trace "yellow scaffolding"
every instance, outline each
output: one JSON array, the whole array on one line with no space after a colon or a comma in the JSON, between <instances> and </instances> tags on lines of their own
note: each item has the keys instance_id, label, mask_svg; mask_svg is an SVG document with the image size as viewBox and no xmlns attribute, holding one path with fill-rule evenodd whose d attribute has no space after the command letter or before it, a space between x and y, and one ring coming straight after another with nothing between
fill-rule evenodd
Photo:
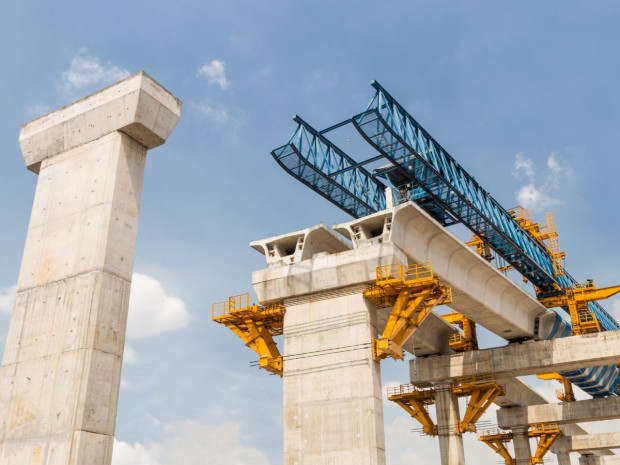
<instances>
[{"instance_id":1,"label":"yellow scaffolding","mask_svg":"<svg viewBox=\"0 0 620 465\"><path fill-rule=\"evenodd\" d=\"M537 448L534 454L530 459L530 465L541 465L544 463L543 458L557 439L563 435L562 431L558 427L557 423L531 424L527 432L528 438L537 438ZM483 434L479 435L478 439L486 444L490 447L504 459L506 465L515 465L516 461L512 457L506 447L506 443L512 440L515 435L511 432L507 432L496 430L488 431Z\"/></svg>"},{"instance_id":2,"label":"yellow scaffolding","mask_svg":"<svg viewBox=\"0 0 620 465\"><path fill-rule=\"evenodd\" d=\"M571 402L576 400L573 389L572 384L564 377L557 373L546 373L537 375L538 378L546 380L555 380L561 383L564 389L560 389L556 390L556 397L563 402Z\"/></svg>"},{"instance_id":3,"label":"yellow scaffolding","mask_svg":"<svg viewBox=\"0 0 620 465\"><path fill-rule=\"evenodd\" d=\"M376 285L370 286L362 293L378 307L392 307L388 320L380 338L373 338L373 356L377 361L389 357L403 360L403 346L436 305L452 303L451 288L440 284L439 278L433 274L431 262L427 262L405 266L399 263L376 267Z\"/></svg>"},{"instance_id":4,"label":"yellow scaffolding","mask_svg":"<svg viewBox=\"0 0 620 465\"><path fill-rule=\"evenodd\" d=\"M282 376L283 363L282 358L273 337L282 334L285 307L281 304L274 304L263 307L255 304L250 305L248 293L230 297L227 301L214 303L212 307L212 320L226 326L242 339L246 345L255 351L259 356L259 367L278 375Z\"/></svg>"},{"instance_id":5,"label":"yellow scaffolding","mask_svg":"<svg viewBox=\"0 0 620 465\"><path fill-rule=\"evenodd\" d=\"M387 388L387 396L388 400L395 402L401 407L423 426L423 432L428 435L435 437L438 433L436 425L428 413L427 406L434 403L435 393L435 389L421 389L417 388L411 384L400 385L400 386Z\"/></svg>"},{"instance_id":6,"label":"yellow scaffolding","mask_svg":"<svg viewBox=\"0 0 620 465\"><path fill-rule=\"evenodd\" d=\"M477 439L488 445L495 452L501 456L504 460L506 465L516 465L516 460L512 458L506 446L508 442L512 441L513 437L513 433L505 432L498 430L489 430L484 433L479 435Z\"/></svg>"}]
</instances>

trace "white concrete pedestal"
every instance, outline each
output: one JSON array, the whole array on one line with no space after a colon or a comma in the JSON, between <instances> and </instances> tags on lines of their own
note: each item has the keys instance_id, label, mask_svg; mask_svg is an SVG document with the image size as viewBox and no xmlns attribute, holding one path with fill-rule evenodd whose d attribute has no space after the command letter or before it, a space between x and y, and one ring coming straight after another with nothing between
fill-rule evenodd
<instances>
[{"instance_id":1,"label":"white concrete pedestal","mask_svg":"<svg viewBox=\"0 0 620 465\"><path fill-rule=\"evenodd\" d=\"M463 441L462 435L458 434L457 427L457 423L460 418L458 399L450 390L450 383L435 385L435 402L439 443L441 461L441 465L465 465L465 461Z\"/></svg>"}]
</instances>

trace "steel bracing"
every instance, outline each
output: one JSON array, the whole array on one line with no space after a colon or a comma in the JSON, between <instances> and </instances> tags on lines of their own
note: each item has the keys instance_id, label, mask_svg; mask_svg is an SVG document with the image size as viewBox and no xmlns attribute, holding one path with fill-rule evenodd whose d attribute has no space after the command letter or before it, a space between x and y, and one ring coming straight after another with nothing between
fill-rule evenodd
<instances>
[{"instance_id":1,"label":"steel bracing","mask_svg":"<svg viewBox=\"0 0 620 465\"><path fill-rule=\"evenodd\" d=\"M414 201L444 226L460 222L491 247L535 286L539 298L558 296L580 285L564 268L558 273L558 258L539 242L468 173L455 160L377 81L372 82L376 93L365 111L322 131L317 131L299 117L294 117L298 127L286 145L272 151L272 155L287 172L354 217L359 218L384 209L386 205L385 184L391 184L394 203ZM610 392L620 393L618 371L616 367L600 367L600 369L579 370L561 374L593 395L605 395ZM361 162L355 160L331 142L325 134L351 123L369 144L376 149L378 155ZM602 331L620 329L620 325L596 302L588 302L587 306L596 317ZM365 166L379 160L387 161L388 165L370 172ZM611 382L606 389L598 389L602 381Z\"/></svg>"}]
</instances>

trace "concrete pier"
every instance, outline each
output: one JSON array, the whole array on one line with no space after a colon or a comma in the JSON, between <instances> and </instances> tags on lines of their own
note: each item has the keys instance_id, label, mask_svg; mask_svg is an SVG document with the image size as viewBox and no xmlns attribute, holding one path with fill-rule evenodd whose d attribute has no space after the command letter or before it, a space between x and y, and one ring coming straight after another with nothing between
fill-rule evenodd
<instances>
[{"instance_id":1,"label":"concrete pier","mask_svg":"<svg viewBox=\"0 0 620 465\"><path fill-rule=\"evenodd\" d=\"M21 130L20 143L28 169L39 174L34 202L0 376L0 462L4 465L110 465L111 458L139 209L146 150L165 143L180 116L181 103L147 75L141 72L99 92L26 125Z\"/></svg>"},{"instance_id":2,"label":"concrete pier","mask_svg":"<svg viewBox=\"0 0 620 465\"><path fill-rule=\"evenodd\" d=\"M571 465L570 454L570 453L566 451L561 451L563 452L559 452L555 453L558 464L559 465Z\"/></svg>"},{"instance_id":3,"label":"concrete pier","mask_svg":"<svg viewBox=\"0 0 620 465\"><path fill-rule=\"evenodd\" d=\"M458 400L457 396L450 391L451 383L444 383L435 385L435 403L439 444L440 451L441 465L465 465L465 459L463 441L462 435L458 434L457 428L457 424L460 418L460 414Z\"/></svg>"},{"instance_id":4,"label":"concrete pier","mask_svg":"<svg viewBox=\"0 0 620 465\"><path fill-rule=\"evenodd\" d=\"M620 465L620 456L616 455L617 456L600 456L586 455L582 455L579 460L579 465Z\"/></svg>"},{"instance_id":5,"label":"concrete pier","mask_svg":"<svg viewBox=\"0 0 620 465\"><path fill-rule=\"evenodd\" d=\"M527 434L527 427L518 427L512 429L513 435L513 443L515 455L515 461L516 465L530 465L531 457L531 450L529 438Z\"/></svg>"}]
</instances>

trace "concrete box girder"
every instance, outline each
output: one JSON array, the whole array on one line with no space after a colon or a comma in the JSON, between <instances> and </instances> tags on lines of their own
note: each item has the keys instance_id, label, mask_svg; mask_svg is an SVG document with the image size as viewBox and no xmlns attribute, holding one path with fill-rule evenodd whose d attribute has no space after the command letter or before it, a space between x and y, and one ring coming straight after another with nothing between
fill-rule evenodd
<instances>
[{"instance_id":1,"label":"concrete box girder","mask_svg":"<svg viewBox=\"0 0 620 465\"><path fill-rule=\"evenodd\" d=\"M605 433L587 434L564 436L557 441L559 447L567 451L571 451L583 453L603 449L607 449L620 448L620 432L609 432Z\"/></svg>"}]
</instances>

